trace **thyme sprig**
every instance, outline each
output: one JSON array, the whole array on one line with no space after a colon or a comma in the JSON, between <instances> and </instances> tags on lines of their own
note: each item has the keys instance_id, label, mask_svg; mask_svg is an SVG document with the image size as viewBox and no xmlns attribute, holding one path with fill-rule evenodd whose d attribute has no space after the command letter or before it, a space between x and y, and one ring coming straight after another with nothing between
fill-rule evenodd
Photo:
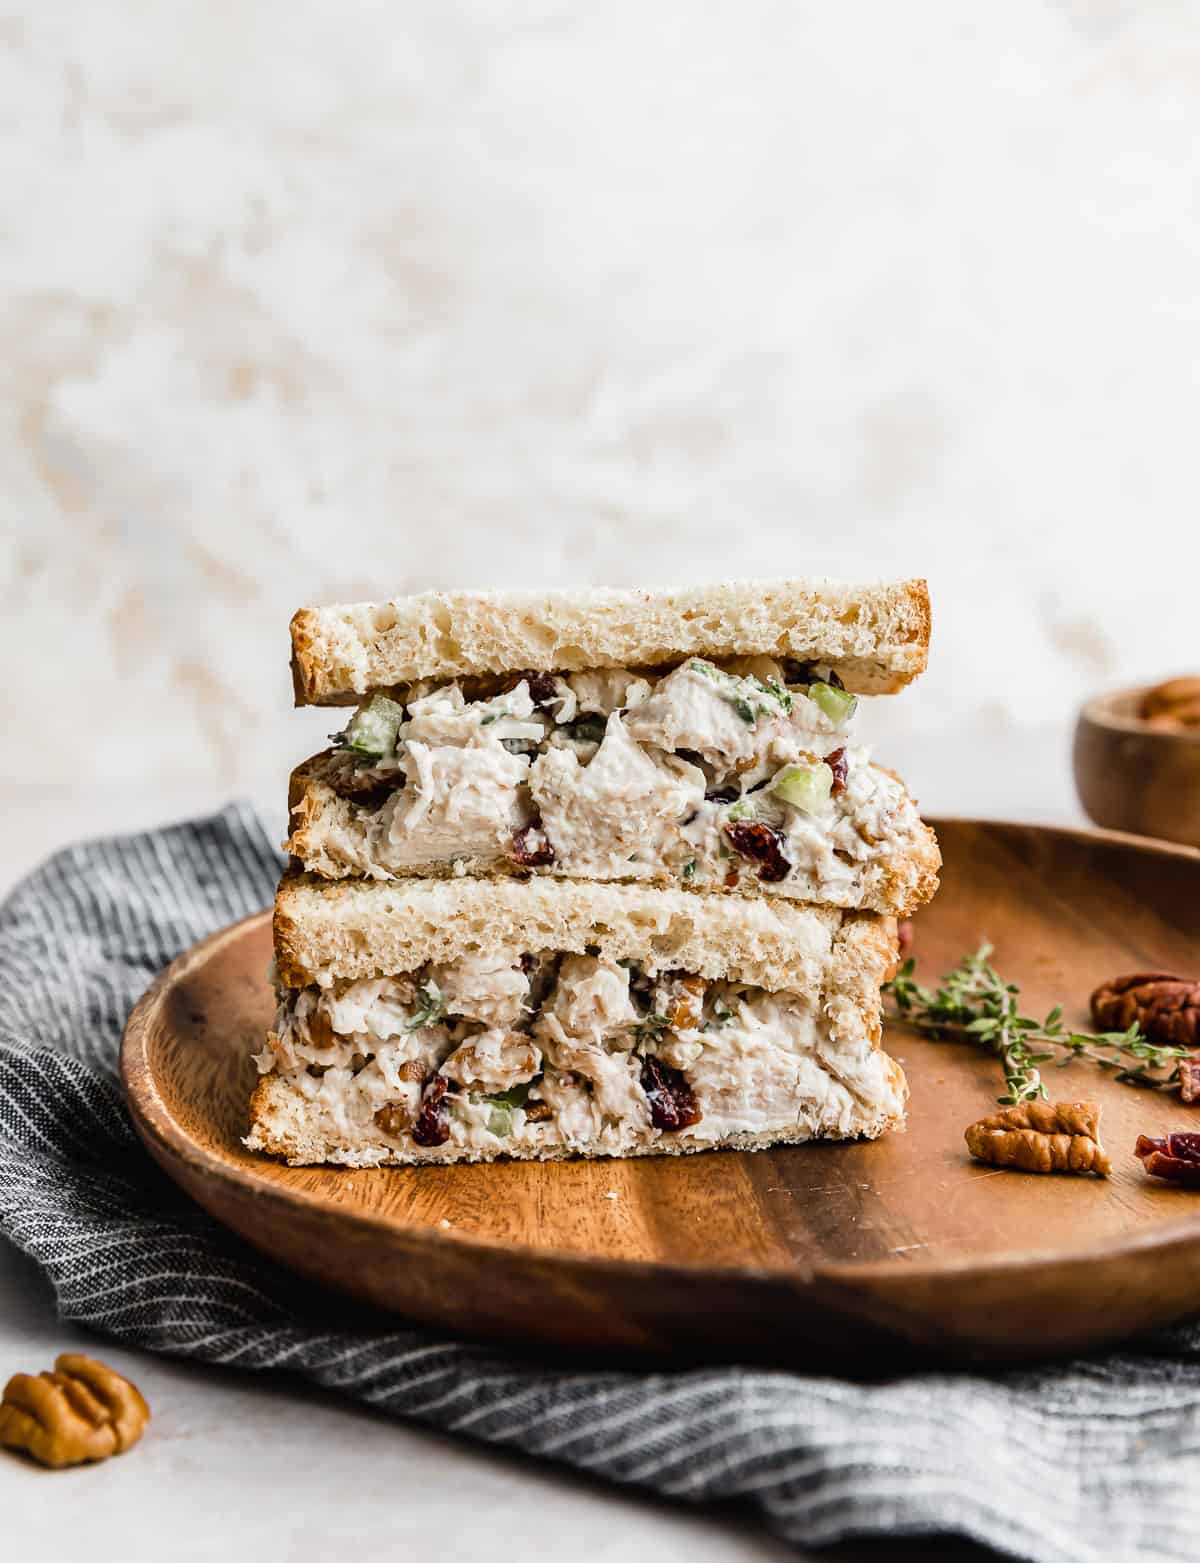
<instances>
[{"instance_id":1,"label":"thyme sprig","mask_svg":"<svg viewBox=\"0 0 1200 1563\"><path fill-rule=\"evenodd\" d=\"M1192 1056L1190 1048L1152 1043L1135 1023L1125 1032L1086 1033L1063 1028L1061 1005L1041 1020L1020 1013L1020 987L1004 981L989 962L993 947L984 943L942 978L941 986L931 990L915 981L915 960L908 959L884 989L894 1002L892 1017L933 1038L970 1041L994 1053L1001 1061L1008 1093L997 1100L1009 1106L1048 1096L1039 1067L1048 1063L1060 1068L1079 1058L1114 1074L1117 1081L1142 1088L1171 1089L1179 1083L1178 1060Z\"/></svg>"}]
</instances>

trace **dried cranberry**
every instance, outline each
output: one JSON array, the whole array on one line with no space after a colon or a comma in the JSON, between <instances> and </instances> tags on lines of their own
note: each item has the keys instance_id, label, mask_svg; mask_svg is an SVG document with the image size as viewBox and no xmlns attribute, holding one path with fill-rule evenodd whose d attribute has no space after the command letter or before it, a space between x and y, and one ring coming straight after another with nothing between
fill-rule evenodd
<instances>
[{"instance_id":1,"label":"dried cranberry","mask_svg":"<svg viewBox=\"0 0 1200 1563\"><path fill-rule=\"evenodd\" d=\"M1167 1148L1170 1155L1200 1165L1200 1133L1190 1132L1171 1133L1167 1137Z\"/></svg>"},{"instance_id":2,"label":"dried cranberry","mask_svg":"<svg viewBox=\"0 0 1200 1563\"><path fill-rule=\"evenodd\" d=\"M644 1058L641 1076L641 1083L647 1098L653 1125L660 1130L672 1132L691 1126L700 1121L702 1115L690 1086L682 1073L669 1067L652 1055Z\"/></svg>"},{"instance_id":3,"label":"dried cranberry","mask_svg":"<svg viewBox=\"0 0 1200 1563\"><path fill-rule=\"evenodd\" d=\"M845 791L848 767L844 748L839 748L825 757L825 764L830 768L833 778L831 789L831 795L836 796Z\"/></svg>"},{"instance_id":4,"label":"dried cranberry","mask_svg":"<svg viewBox=\"0 0 1200 1563\"><path fill-rule=\"evenodd\" d=\"M1200 1133L1171 1133L1159 1140L1140 1135L1135 1146L1135 1155L1142 1161L1146 1171L1150 1174L1185 1186L1200 1187Z\"/></svg>"},{"instance_id":5,"label":"dried cranberry","mask_svg":"<svg viewBox=\"0 0 1200 1563\"><path fill-rule=\"evenodd\" d=\"M412 1129L412 1138L419 1145L430 1148L444 1144L450 1138L449 1107L443 1100L448 1088L448 1080L443 1076L437 1074L426 1091L417 1117Z\"/></svg>"},{"instance_id":6,"label":"dried cranberry","mask_svg":"<svg viewBox=\"0 0 1200 1563\"><path fill-rule=\"evenodd\" d=\"M783 851L783 835L763 822L737 821L724 825L724 831L731 844L741 856L758 864L758 876L761 881L771 883L778 882L786 878L792 866Z\"/></svg>"},{"instance_id":7,"label":"dried cranberry","mask_svg":"<svg viewBox=\"0 0 1200 1563\"><path fill-rule=\"evenodd\" d=\"M396 772L382 779L374 775L366 767L362 773L355 767L337 772L329 779L332 790L339 796L349 800L364 810L372 812L382 807L394 792L404 787L405 779L403 772Z\"/></svg>"},{"instance_id":8,"label":"dried cranberry","mask_svg":"<svg viewBox=\"0 0 1200 1563\"><path fill-rule=\"evenodd\" d=\"M526 681L534 707L543 708L560 697L555 674L543 671L527 670L519 676Z\"/></svg>"},{"instance_id":9,"label":"dried cranberry","mask_svg":"<svg viewBox=\"0 0 1200 1563\"><path fill-rule=\"evenodd\" d=\"M553 848L543 831L539 822L534 822L513 834L510 849L510 855L515 863L523 867L535 867L546 866L554 862L555 856Z\"/></svg>"}]
</instances>

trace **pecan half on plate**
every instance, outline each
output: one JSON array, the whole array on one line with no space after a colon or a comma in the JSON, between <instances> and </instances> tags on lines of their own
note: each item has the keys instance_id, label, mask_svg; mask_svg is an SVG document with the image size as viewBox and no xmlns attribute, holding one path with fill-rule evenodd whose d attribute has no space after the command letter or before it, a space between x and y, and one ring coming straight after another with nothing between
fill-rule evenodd
<instances>
[{"instance_id":1,"label":"pecan half on plate","mask_svg":"<svg viewBox=\"0 0 1200 1563\"><path fill-rule=\"evenodd\" d=\"M1099 1107L1092 1103L1056 1103L1033 1101L1004 1109L969 1126L964 1134L971 1156L990 1164L1032 1172L1094 1173L1107 1178L1112 1165L1098 1138Z\"/></svg>"},{"instance_id":2,"label":"pecan half on plate","mask_svg":"<svg viewBox=\"0 0 1200 1563\"><path fill-rule=\"evenodd\" d=\"M1153 1041L1173 1045L1200 1046L1200 981L1165 973L1130 973L1097 987L1091 998L1091 1010L1098 1030L1126 1030L1135 1023Z\"/></svg>"}]
</instances>

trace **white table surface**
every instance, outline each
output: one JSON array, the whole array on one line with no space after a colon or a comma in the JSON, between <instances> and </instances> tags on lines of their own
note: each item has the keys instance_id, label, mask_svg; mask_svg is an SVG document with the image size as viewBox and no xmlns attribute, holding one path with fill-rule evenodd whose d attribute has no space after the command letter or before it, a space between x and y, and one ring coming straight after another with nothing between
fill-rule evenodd
<instances>
[{"instance_id":1,"label":"white table surface","mask_svg":"<svg viewBox=\"0 0 1200 1563\"><path fill-rule=\"evenodd\" d=\"M300 1563L351 1553L357 1558L558 1559L600 1563L716 1563L720 1560L793 1558L798 1555L742 1514L669 1504L536 1463L404 1425L351 1404L274 1379L215 1370L121 1349L57 1322L50 1290L31 1262L0 1241L0 1382L14 1371L40 1371L63 1349L92 1350L137 1382L153 1408L153 1420L144 1441L127 1457L66 1473L44 1473L24 1461L0 1455L0 1558L53 1560L78 1557L83 1543L89 1563L145 1563L249 1555ZM926 811L1080 823L1070 783L1066 733L1038 731L962 743L889 740L887 759L907 774ZM0 808L8 826L0 850L0 894L50 850L71 840L158 823L220 805L221 790L199 785L142 792L0 787ZM882 1545L837 1549L838 1558L928 1558L927 1545ZM283 780L265 777L252 792L273 822ZM937 1557L965 1561L985 1554L953 1543L936 1549Z\"/></svg>"}]
</instances>

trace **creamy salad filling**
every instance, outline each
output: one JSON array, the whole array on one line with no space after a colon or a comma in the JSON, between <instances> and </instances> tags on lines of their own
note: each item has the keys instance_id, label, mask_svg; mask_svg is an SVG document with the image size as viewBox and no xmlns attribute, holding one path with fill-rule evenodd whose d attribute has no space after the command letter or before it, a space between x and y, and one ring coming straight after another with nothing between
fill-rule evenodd
<instances>
[{"instance_id":1,"label":"creamy salad filling","mask_svg":"<svg viewBox=\"0 0 1200 1563\"><path fill-rule=\"evenodd\" d=\"M366 1136L387 1150L436 1153L442 1145L489 1155L520 1149L622 1148L668 1134L704 1144L731 1136L791 1130L797 1135L852 1133L862 1102L878 1104L893 1088L890 1061L874 1048L865 1024L840 1025L835 1006L827 1013L820 1000L676 971L660 972L590 954L542 954L513 960L482 955L406 974L281 992L267 1047L255 1058L261 1074L280 1074L307 1097L329 1139L358 1144Z\"/></svg>"},{"instance_id":2,"label":"creamy salad filling","mask_svg":"<svg viewBox=\"0 0 1200 1563\"><path fill-rule=\"evenodd\" d=\"M915 839L923 827L900 781L875 767L849 734L856 703L831 669L754 657L724 664L693 658L664 673L614 670L516 675L507 688L483 691L456 683L413 687L404 703L377 694L357 709L317 774L347 803L349 818L322 831L320 849L299 854L316 873L380 876L454 862L463 869L505 862L515 867L597 879L670 879L699 888L735 888L747 877L782 893L855 905L868 868Z\"/></svg>"}]
</instances>

